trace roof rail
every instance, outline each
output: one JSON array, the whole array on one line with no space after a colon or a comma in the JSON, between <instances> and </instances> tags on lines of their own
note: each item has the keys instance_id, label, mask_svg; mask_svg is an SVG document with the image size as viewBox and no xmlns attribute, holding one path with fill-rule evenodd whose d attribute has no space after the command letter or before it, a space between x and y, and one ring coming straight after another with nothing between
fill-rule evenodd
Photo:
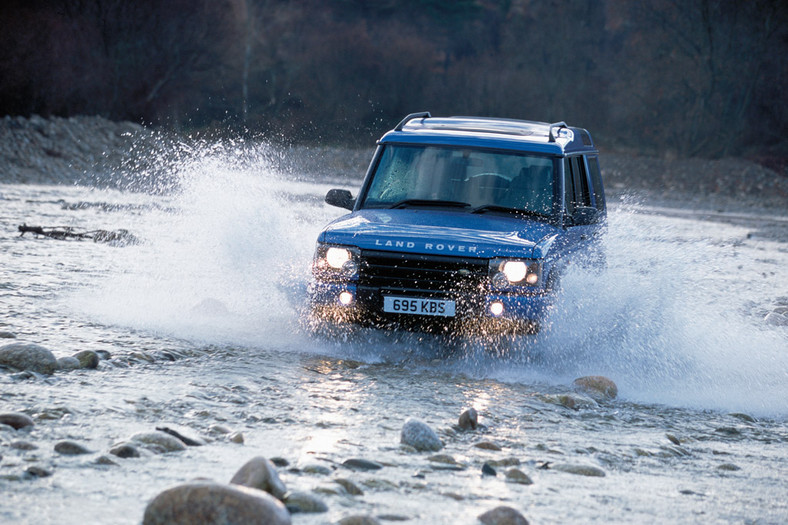
<instances>
[{"instance_id":1,"label":"roof rail","mask_svg":"<svg viewBox=\"0 0 788 525\"><path fill-rule=\"evenodd\" d=\"M557 135L553 133L554 128L568 128L568 125L563 121L550 124L548 138L549 142L556 142Z\"/></svg>"},{"instance_id":2,"label":"roof rail","mask_svg":"<svg viewBox=\"0 0 788 525\"><path fill-rule=\"evenodd\" d=\"M403 127L411 120L422 118L430 118L431 116L430 112L420 112L414 113L408 115L395 127L395 131L402 131Z\"/></svg>"}]
</instances>

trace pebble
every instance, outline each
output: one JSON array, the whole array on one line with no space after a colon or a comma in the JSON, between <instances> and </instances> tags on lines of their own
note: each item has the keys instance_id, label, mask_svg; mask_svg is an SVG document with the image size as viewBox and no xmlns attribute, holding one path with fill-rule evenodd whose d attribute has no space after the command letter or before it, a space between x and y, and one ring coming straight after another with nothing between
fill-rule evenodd
<instances>
[{"instance_id":1,"label":"pebble","mask_svg":"<svg viewBox=\"0 0 788 525\"><path fill-rule=\"evenodd\" d=\"M34 426L34 422L32 418L31 418L25 414L19 413L2 413L0 416L0 424L7 425L17 430L25 427Z\"/></svg>"},{"instance_id":2,"label":"pebble","mask_svg":"<svg viewBox=\"0 0 788 525\"><path fill-rule=\"evenodd\" d=\"M596 401L589 397L578 393L570 393L566 394L547 395L543 398L545 402L563 406L570 409L593 408L597 407L598 405Z\"/></svg>"},{"instance_id":3,"label":"pebble","mask_svg":"<svg viewBox=\"0 0 788 525\"><path fill-rule=\"evenodd\" d=\"M218 424L214 424L209 427L208 432L212 434L229 434L233 431L231 429L225 426Z\"/></svg>"},{"instance_id":4,"label":"pebble","mask_svg":"<svg viewBox=\"0 0 788 525\"><path fill-rule=\"evenodd\" d=\"M562 472L578 475L593 477L605 477L606 473L601 469L594 466L575 464L560 463L551 466L550 469Z\"/></svg>"},{"instance_id":5,"label":"pebble","mask_svg":"<svg viewBox=\"0 0 788 525\"><path fill-rule=\"evenodd\" d=\"M359 496L364 494L363 490L357 486L354 482L348 479L344 478L338 478L333 481L343 487L346 492L351 495Z\"/></svg>"},{"instance_id":6,"label":"pebble","mask_svg":"<svg viewBox=\"0 0 788 525\"><path fill-rule=\"evenodd\" d=\"M504 506L499 506L478 516L478 519L485 525L528 525L528 522L524 516L516 510L510 507Z\"/></svg>"},{"instance_id":7,"label":"pebble","mask_svg":"<svg viewBox=\"0 0 788 525\"><path fill-rule=\"evenodd\" d=\"M383 465L377 462L363 459L359 458L352 458L344 461L342 465L353 470L378 470L384 467Z\"/></svg>"},{"instance_id":8,"label":"pebble","mask_svg":"<svg viewBox=\"0 0 788 525\"><path fill-rule=\"evenodd\" d=\"M76 358L72 357L62 357L57 360L58 362L58 366L59 370L66 371L75 370L80 368L80 362Z\"/></svg>"},{"instance_id":9,"label":"pebble","mask_svg":"<svg viewBox=\"0 0 788 525\"><path fill-rule=\"evenodd\" d=\"M110 449L110 453L120 458L139 458L141 455L138 449L134 445L126 443L116 445Z\"/></svg>"},{"instance_id":10,"label":"pebble","mask_svg":"<svg viewBox=\"0 0 788 525\"><path fill-rule=\"evenodd\" d=\"M457 462L453 456L446 454L437 454L427 458L428 461L437 463L453 465L457 465Z\"/></svg>"},{"instance_id":11,"label":"pebble","mask_svg":"<svg viewBox=\"0 0 788 525\"><path fill-rule=\"evenodd\" d=\"M72 357L76 358L79 362L81 368L88 369L95 369L98 367L100 359L97 353L91 350L84 350L77 353Z\"/></svg>"},{"instance_id":12,"label":"pebble","mask_svg":"<svg viewBox=\"0 0 788 525\"><path fill-rule=\"evenodd\" d=\"M39 478L43 478L48 477L52 475L52 471L36 465L32 465L25 470L26 477Z\"/></svg>"},{"instance_id":13,"label":"pebble","mask_svg":"<svg viewBox=\"0 0 788 525\"><path fill-rule=\"evenodd\" d=\"M501 451L502 449L498 444L488 441L484 441L473 444L473 446L480 449L494 451Z\"/></svg>"},{"instance_id":14,"label":"pebble","mask_svg":"<svg viewBox=\"0 0 788 525\"><path fill-rule=\"evenodd\" d=\"M0 347L0 365L6 365L24 371L28 371L48 375L54 374L58 367L58 363L53 353L49 350L39 345L24 343L14 343Z\"/></svg>"},{"instance_id":15,"label":"pebble","mask_svg":"<svg viewBox=\"0 0 788 525\"><path fill-rule=\"evenodd\" d=\"M324 465L312 464L303 466L301 470L305 473L309 474L324 475L330 475L332 472L332 470Z\"/></svg>"},{"instance_id":16,"label":"pebble","mask_svg":"<svg viewBox=\"0 0 788 525\"><path fill-rule=\"evenodd\" d=\"M113 357L112 356L110 352L105 350L95 350L96 354L98 355L101 360L109 360Z\"/></svg>"},{"instance_id":17,"label":"pebble","mask_svg":"<svg viewBox=\"0 0 788 525\"><path fill-rule=\"evenodd\" d=\"M207 443L200 438L187 436L180 432L174 429L167 427L156 427L156 430L166 433L172 436L181 441L184 445L189 446L203 446Z\"/></svg>"},{"instance_id":18,"label":"pebble","mask_svg":"<svg viewBox=\"0 0 788 525\"><path fill-rule=\"evenodd\" d=\"M366 515L353 515L340 519L337 523L337 525L380 525L380 521L373 517Z\"/></svg>"},{"instance_id":19,"label":"pebble","mask_svg":"<svg viewBox=\"0 0 788 525\"><path fill-rule=\"evenodd\" d=\"M36 445L27 441L14 441L9 444L10 448L18 450L27 451L38 449L37 445Z\"/></svg>"},{"instance_id":20,"label":"pebble","mask_svg":"<svg viewBox=\"0 0 788 525\"><path fill-rule=\"evenodd\" d=\"M14 333L6 331L0 331L0 339L14 339L17 337Z\"/></svg>"},{"instance_id":21,"label":"pebble","mask_svg":"<svg viewBox=\"0 0 788 525\"><path fill-rule=\"evenodd\" d=\"M239 469L230 481L231 484L244 486L264 491L271 494L278 499L282 499L287 491L286 487L279 477L276 467L267 459L261 456L257 456L250 460Z\"/></svg>"},{"instance_id":22,"label":"pebble","mask_svg":"<svg viewBox=\"0 0 788 525\"><path fill-rule=\"evenodd\" d=\"M727 471L737 471L742 469L738 466L734 464L730 463L722 463L724 464L720 464L717 468L720 470Z\"/></svg>"},{"instance_id":23,"label":"pebble","mask_svg":"<svg viewBox=\"0 0 788 525\"><path fill-rule=\"evenodd\" d=\"M96 457L95 463L99 465L116 466L119 464L112 460L109 456L105 455L102 455L97 458Z\"/></svg>"},{"instance_id":24,"label":"pebble","mask_svg":"<svg viewBox=\"0 0 788 525\"><path fill-rule=\"evenodd\" d=\"M283 501L287 510L291 513L321 513L329 511L327 505L315 495L305 492L289 492L285 497Z\"/></svg>"},{"instance_id":25,"label":"pebble","mask_svg":"<svg viewBox=\"0 0 788 525\"><path fill-rule=\"evenodd\" d=\"M513 468L506 472L506 481L508 482L521 484L525 485L529 485L533 484L533 480L529 476L519 469Z\"/></svg>"},{"instance_id":26,"label":"pebble","mask_svg":"<svg viewBox=\"0 0 788 525\"><path fill-rule=\"evenodd\" d=\"M577 390L586 394L593 398L597 402L613 400L617 397L618 391L617 385L613 381L606 377L602 376L584 376L574 380L573 385Z\"/></svg>"},{"instance_id":27,"label":"pebble","mask_svg":"<svg viewBox=\"0 0 788 525\"><path fill-rule=\"evenodd\" d=\"M243 433L239 431L235 431L228 435L228 440L233 443L240 444L244 444L244 441L245 442Z\"/></svg>"},{"instance_id":28,"label":"pebble","mask_svg":"<svg viewBox=\"0 0 788 525\"><path fill-rule=\"evenodd\" d=\"M496 467L507 467L516 466L521 464L521 462L518 458L514 457L510 457L497 460L489 460L488 462L491 466Z\"/></svg>"},{"instance_id":29,"label":"pebble","mask_svg":"<svg viewBox=\"0 0 788 525\"><path fill-rule=\"evenodd\" d=\"M497 472L496 471L489 463L485 462L482 467L481 471L483 475L497 476Z\"/></svg>"},{"instance_id":30,"label":"pebble","mask_svg":"<svg viewBox=\"0 0 788 525\"><path fill-rule=\"evenodd\" d=\"M418 451L437 451L443 448L443 444L434 431L425 423L415 419L409 419L404 425L401 431L401 443L407 445L411 446Z\"/></svg>"},{"instance_id":31,"label":"pebble","mask_svg":"<svg viewBox=\"0 0 788 525\"><path fill-rule=\"evenodd\" d=\"M55 444L54 450L60 454L65 455L79 455L91 453L91 451L81 444L73 441L65 440L67 441L61 441Z\"/></svg>"},{"instance_id":32,"label":"pebble","mask_svg":"<svg viewBox=\"0 0 788 525\"><path fill-rule=\"evenodd\" d=\"M159 494L146 506L141 525L169 525L199 523L206 524L291 525L290 514L282 503L265 492L255 489L237 485L226 485L209 482L193 482L174 487Z\"/></svg>"},{"instance_id":33,"label":"pebble","mask_svg":"<svg viewBox=\"0 0 788 525\"><path fill-rule=\"evenodd\" d=\"M474 408L470 408L466 410L459 416L458 427L463 430L473 430L477 429L478 425L478 416L477 412Z\"/></svg>"},{"instance_id":34,"label":"pebble","mask_svg":"<svg viewBox=\"0 0 788 525\"><path fill-rule=\"evenodd\" d=\"M158 431L154 431L152 432L140 432L130 437L128 441L134 442L149 446L155 452L157 447L161 448L163 452L171 452L182 451L186 449L186 446L178 439L164 432Z\"/></svg>"}]
</instances>

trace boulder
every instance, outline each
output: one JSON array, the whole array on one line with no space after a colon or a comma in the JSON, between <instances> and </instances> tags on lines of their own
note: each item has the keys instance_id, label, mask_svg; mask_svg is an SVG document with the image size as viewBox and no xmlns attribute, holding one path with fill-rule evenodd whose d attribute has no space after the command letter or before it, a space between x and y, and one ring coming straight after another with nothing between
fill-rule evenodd
<instances>
[{"instance_id":1,"label":"boulder","mask_svg":"<svg viewBox=\"0 0 788 525\"><path fill-rule=\"evenodd\" d=\"M159 494L146 507L142 521L142 525L188 525L198 523L204 525L228 525L235 524L258 525L291 525L290 514L282 503L267 493L259 490L238 485L226 485L209 482L193 482L174 487Z\"/></svg>"},{"instance_id":2,"label":"boulder","mask_svg":"<svg viewBox=\"0 0 788 525\"><path fill-rule=\"evenodd\" d=\"M0 413L0 424L6 425L18 430L19 429L35 425L33 419L25 414L19 413Z\"/></svg>"},{"instance_id":3,"label":"boulder","mask_svg":"<svg viewBox=\"0 0 788 525\"><path fill-rule=\"evenodd\" d=\"M244 486L264 491L281 500L287 491L285 486L279 477L276 467L265 457L259 456L250 460L239 469L230 481L231 484Z\"/></svg>"},{"instance_id":4,"label":"boulder","mask_svg":"<svg viewBox=\"0 0 788 525\"><path fill-rule=\"evenodd\" d=\"M465 411L459 416L458 425L460 429L465 430L473 430L477 429L478 425L478 416L477 412L474 408L470 408Z\"/></svg>"},{"instance_id":5,"label":"boulder","mask_svg":"<svg viewBox=\"0 0 788 525\"><path fill-rule=\"evenodd\" d=\"M443 448L443 444L436 434L426 423L413 419L409 419L404 425L401 431L401 443L412 447L418 451L438 451Z\"/></svg>"},{"instance_id":6,"label":"boulder","mask_svg":"<svg viewBox=\"0 0 788 525\"><path fill-rule=\"evenodd\" d=\"M39 345L24 343L14 343L0 347L0 365L9 366L21 370L34 372L48 375L53 373L58 369L58 364L57 360L51 351Z\"/></svg>"},{"instance_id":7,"label":"boulder","mask_svg":"<svg viewBox=\"0 0 788 525\"><path fill-rule=\"evenodd\" d=\"M573 385L577 390L588 395L598 402L611 400L616 398L618 393L617 385L611 380L603 376L585 376L574 380Z\"/></svg>"},{"instance_id":8,"label":"boulder","mask_svg":"<svg viewBox=\"0 0 788 525\"><path fill-rule=\"evenodd\" d=\"M98 367L100 359L98 354L91 350L83 350L73 355L80 363L80 368L89 369L95 369Z\"/></svg>"},{"instance_id":9,"label":"boulder","mask_svg":"<svg viewBox=\"0 0 788 525\"><path fill-rule=\"evenodd\" d=\"M478 516L478 520L485 525L528 525L528 522L524 516L516 510L510 507L504 506L499 506Z\"/></svg>"}]
</instances>

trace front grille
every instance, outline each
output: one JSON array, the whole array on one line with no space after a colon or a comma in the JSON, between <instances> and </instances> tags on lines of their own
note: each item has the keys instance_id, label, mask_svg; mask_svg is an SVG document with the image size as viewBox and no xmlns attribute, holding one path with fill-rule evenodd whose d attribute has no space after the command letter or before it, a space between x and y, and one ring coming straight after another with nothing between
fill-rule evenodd
<instances>
[{"instance_id":1,"label":"front grille","mask_svg":"<svg viewBox=\"0 0 788 525\"><path fill-rule=\"evenodd\" d=\"M359 279L359 285L389 290L435 292L453 294L472 290L477 291L486 286L488 271L488 260L458 257L426 255L365 250L361 252L361 261Z\"/></svg>"}]
</instances>

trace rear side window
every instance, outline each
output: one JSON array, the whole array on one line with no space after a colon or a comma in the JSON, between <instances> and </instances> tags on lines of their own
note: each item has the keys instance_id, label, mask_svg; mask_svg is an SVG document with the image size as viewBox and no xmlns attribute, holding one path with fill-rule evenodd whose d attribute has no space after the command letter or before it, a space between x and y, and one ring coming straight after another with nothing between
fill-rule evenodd
<instances>
[{"instance_id":1,"label":"rear side window","mask_svg":"<svg viewBox=\"0 0 788 525\"><path fill-rule=\"evenodd\" d=\"M587 161L591 180L593 187L593 194L596 208L603 212L606 206L602 183L601 172L599 165L598 156L587 157Z\"/></svg>"},{"instance_id":2,"label":"rear side window","mask_svg":"<svg viewBox=\"0 0 788 525\"><path fill-rule=\"evenodd\" d=\"M591 198L585 164L583 157L579 156L564 158L565 198L566 206L568 214L572 215L576 207L585 206L591 206Z\"/></svg>"}]
</instances>

